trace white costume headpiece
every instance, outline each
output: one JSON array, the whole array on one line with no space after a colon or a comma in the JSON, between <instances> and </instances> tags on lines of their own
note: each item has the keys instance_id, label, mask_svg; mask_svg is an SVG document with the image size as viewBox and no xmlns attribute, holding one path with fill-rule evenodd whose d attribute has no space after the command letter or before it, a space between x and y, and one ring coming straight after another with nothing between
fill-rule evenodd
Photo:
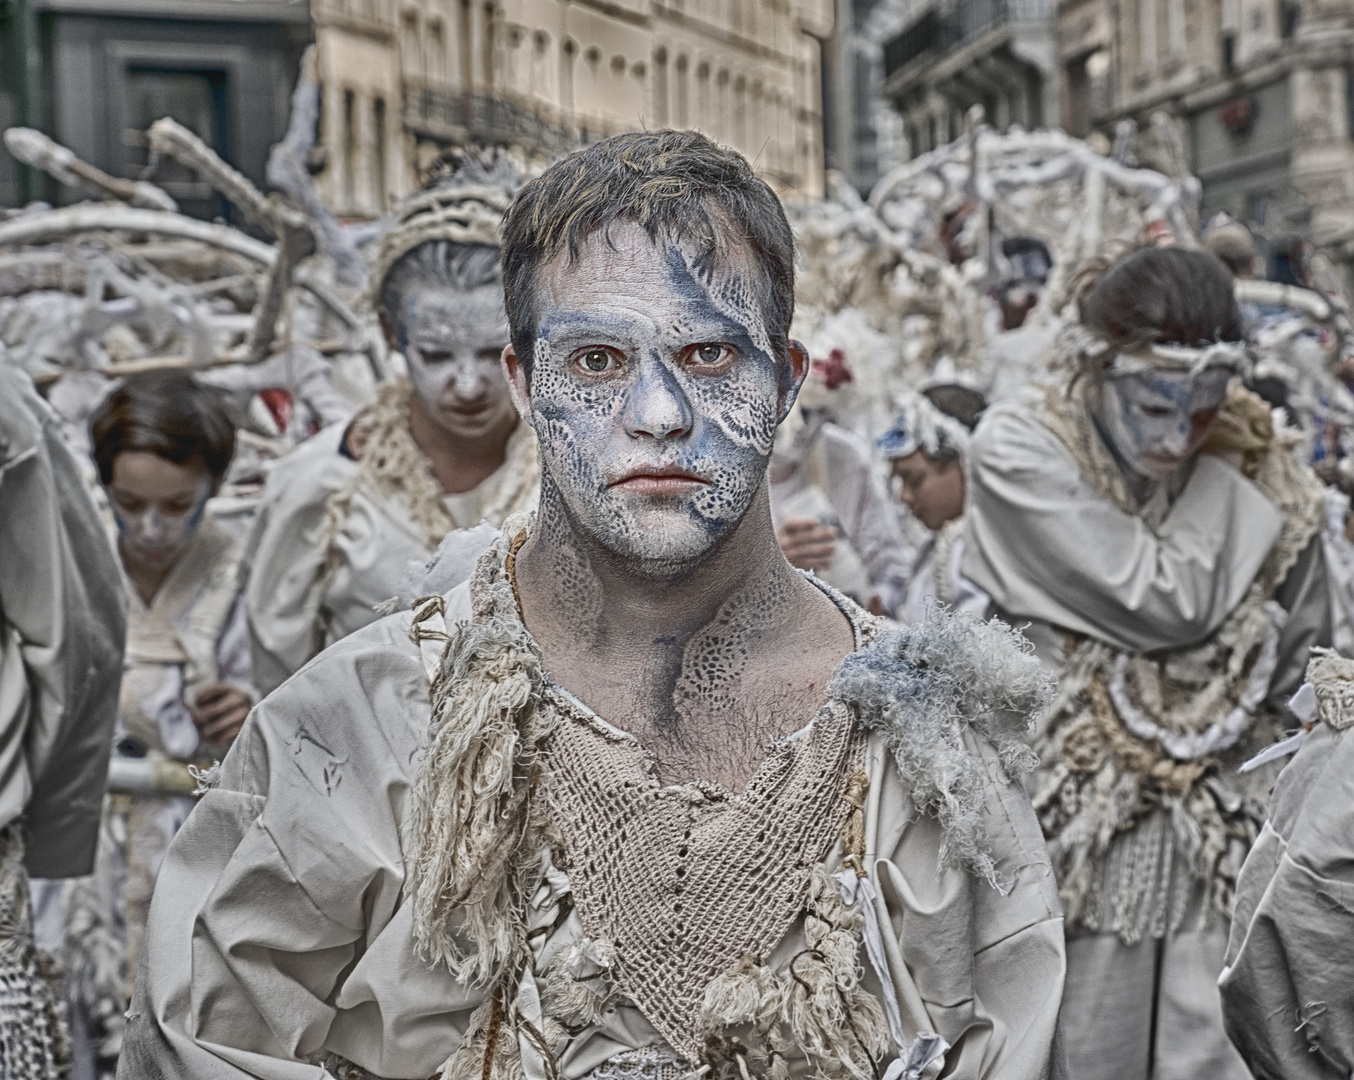
<instances>
[{"instance_id":1,"label":"white costume headpiece","mask_svg":"<svg viewBox=\"0 0 1354 1080\"><path fill-rule=\"evenodd\" d=\"M1148 343L1124 349L1118 349L1082 324L1073 322L1060 331L1055 349L1057 366L1077 369L1086 366L1102 367L1111 375L1137 374L1147 371L1176 371L1197 375L1210 368L1222 367L1241 372L1248 366L1250 357L1245 342L1217 342L1198 347L1170 344Z\"/></svg>"},{"instance_id":2,"label":"white costume headpiece","mask_svg":"<svg viewBox=\"0 0 1354 1080\"><path fill-rule=\"evenodd\" d=\"M944 413L924 394L908 391L897 398L898 414L889 430L877 440L877 445L887 459L892 460L908 456L919 450L932 459L952 455L963 457L967 453L971 437L969 429L958 420Z\"/></svg>"}]
</instances>

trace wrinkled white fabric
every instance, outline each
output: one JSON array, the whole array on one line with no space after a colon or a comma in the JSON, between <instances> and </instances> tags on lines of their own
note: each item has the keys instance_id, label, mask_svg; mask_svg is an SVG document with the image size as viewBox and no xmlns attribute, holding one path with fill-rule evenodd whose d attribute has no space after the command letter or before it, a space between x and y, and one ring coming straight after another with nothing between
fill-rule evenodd
<instances>
[{"instance_id":1,"label":"wrinkled white fabric","mask_svg":"<svg viewBox=\"0 0 1354 1080\"><path fill-rule=\"evenodd\" d=\"M939 542L939 534L932 534L919 550L917 560L911 571L904 600L895 613L895 618L903 624L912 625L923 621L929 606L936 604L946 604L955 610L966 611L981 616L985 614L990 604L990 596L964 576L962 569L965 549L962 533L947 547ZM937 578L943 574L945 585L943 595ZM936 560L944 556L944 567L938 566Z\"/></svg>"},{"instance_id":2,"label":"wrinkled white fabric","mask_svg":"<svg viewBox=\"0 0 1354 1080\"><path fill-rule=\"evenodd\" d=\"M1354 736L1319 722L1276 781L1268 820L1246 860L1238 882L1234 916L1220 983L1227 1032L1258 1080L1345 1080L1354 1074L1354 864Z\"/></svg>"},{"instance_id":3,"label":"wrinkled white fabric","mask_svg":"<svg viewBox=\"0 0 1354 1080\"><path fill-rule=\"evenodd\" d=\"M326 646L379 618L377 607L396 596L408 562L426 562L432 553L423 530L400 502L361 485L354 495L334 542L339 558L333 573L325 581L326 503L350 481L359 464L341 451L346 426L338 423L322 431L272 466L245 556L247 571L246 601L253 652L253 681L264 694L272 690ZM480 524L486 493L501 484L507 463L474 490L442 500L458 529ZM524 424L513 437L533 437Z\"/></svg>"},{"instance_id":4,"label":"wrinkled white fabric","mask_svg":"<svg viewBox=\"0 0 1354 1080\"><path fill-rule=\"evenodd\" d=\"M788 478L769 484L774 525L778 528L789 518L803 516L822 518L830 507L831 525L839 527L843 543L863 574L864 582L835 578L831 570L820 574L825 581L865 604L872 593L878 595L886 613L892 613L902 601L907 582L910 553L899 524L896 510L876 470L874 459L867 445L853 433L828 421L816 429L816 434ZM772 463L773 476L780 449Z\"/></svg>"},{"instance_id":5,"label":"wrinkled white fabric","mask_svg":"<svg viewBox=\"0 0 1354 1080\"><path fill-rule=\"evenodd\" d=\"M0 357L0 827L26 814L28 838L25 865L34 876L63 877L88 873L92 865L116 710L126 624L126 605L114 554L72 454L62 440L58 415L37 395L27 375Z\"/></svg>"},{"instance_id":6,"label":"wrinkled white fabric","mask_svg":"<svg viewBox=\"0 0 1354 1080\"><path fill-rule=\"evenodd\" d=\"M482 995L416 957L405 884L411 787L430 720L429 688L419 650L409 641L410 614L386 618L336 644L257 708L224 765L221 784L205 796L173 845L161 870L141 974L131 1011L120 1075L319 1080L322 1071L306 1061L335 1052L381 1078L425 1078L435 1073L454 1049ZM941 826L930 816L914 820L909 796L881 739L871 737L867 749L866 864L875 886L884 947L899 999L920 1003L904 1022L936 1031L953 1046L946 1058L947 1077L1021 1079L1049 1076L1063 975L1062 925L1047 855L1022 787L1007 781L989 745L970 742L988 768L985 826L1001 874L1015 878L1007 896L968 872L939 865ZM639 1011L624 1001L600 1022L573 1034L559 1062L565 1078L581 1078L622 1051L657 1047L661 1038ZM552 926L569 877L553 869L532 900L529 926ZM577 912L532 944L539 968L584 935ZM765 960L780 971L805 944L797 926ZM468 588L450 594L446 623L469 617ZM839 841L826 862L835 871L844 854ZM879 996L876 978L867 970L864 984Z\"/></svg>"},{"instance_id":7,"label":"wrinkled white fabric","mask_svg":"<svg viewBox=\"0 0 1354 1080\"><path fill-rule=\"evenodd\" d=\"M1024 405L996 404L980 420L970 456L964 574L991 596L996 607L1017 621L1032 620L1102 640L1124 651L1149 651L1197 643L1217 628L1246 592L1279 535L1283 523L1280 511L1241 472L1214 455L1200 454L1187 481L1160 525L1153 530L1140 516L1126 513L1098 494L1061 441ZM1038 647L1042 644L1037 627L1030 635Z\"/></svg>"}]
</instances>

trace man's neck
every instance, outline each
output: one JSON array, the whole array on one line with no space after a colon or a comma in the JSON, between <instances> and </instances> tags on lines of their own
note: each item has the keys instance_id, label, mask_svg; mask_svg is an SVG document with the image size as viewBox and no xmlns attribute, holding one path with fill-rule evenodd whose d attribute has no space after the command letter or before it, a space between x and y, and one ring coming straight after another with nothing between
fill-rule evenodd
<instances>
[{"instance_id":1,"label":"man's neck","mask_svg":"<svg viewBox=\"0 0 1354 1080\"><path fill-rule=\"evenodd\" d=\"M768 725L748 737L754 760L768 741L804 725L823 699L829 674L854 644L849 624L831 601L787 563L776 544L765 485L738 528L704 558L679 566L636 565L584 537L546 480L537 525L516 558L516 580L525 620L552 676L612 722L648 740L662 760L665 750L653 740L712 747L754 723ZM709 764L696 764L697 775L711 775ZM746 767L734 771L745 780Z\"/></svg>"},{"instance_id":2,"label":"man's neck","mask_svg":"<svg viewBox=\"0 0 1354 1080\"><path fill-rule=\"evenodd\" d=\"M503 423L478 436L465 437L449 431L430 414L417 395L410 396L409 417L411 437L430 463L434 476L445 494L463 494L477 487L505 462L507 442L518 421L511 415Z\"/></svg>"}]
</instances>

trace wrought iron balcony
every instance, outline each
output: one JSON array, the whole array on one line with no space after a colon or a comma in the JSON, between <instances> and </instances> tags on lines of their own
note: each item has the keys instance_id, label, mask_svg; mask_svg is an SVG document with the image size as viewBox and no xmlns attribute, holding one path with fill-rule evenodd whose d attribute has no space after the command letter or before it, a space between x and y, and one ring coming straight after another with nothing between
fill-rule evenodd
<instances>
[{"instance_id":1,"label":"wrought iron balcony","mask_svg":"<svg viewBox=\"0 0 1354 1080\"><path fill-rule=\"evenodd\" d=\"M503 98L414 82L404 84L404 122L406 129L439 142L471 142L486 145L518 145L549 153L559 153L577 148L584 140L580 133L554 119Z\"/></svg>"},{"instance_id":2,"label":"wrought iron balcony","mask_svg":"<svg viewBox=\"0 0 1354 1080\"><path fill-rule=\"evenodd\" d=\"M958 2L930 8L884 45L884 65L886 78L924 56L943 54L997 25L1008 22L1046 21L1052 19L1055 11L1055 0L958 0Z\"/></svg>"}]
</instances>

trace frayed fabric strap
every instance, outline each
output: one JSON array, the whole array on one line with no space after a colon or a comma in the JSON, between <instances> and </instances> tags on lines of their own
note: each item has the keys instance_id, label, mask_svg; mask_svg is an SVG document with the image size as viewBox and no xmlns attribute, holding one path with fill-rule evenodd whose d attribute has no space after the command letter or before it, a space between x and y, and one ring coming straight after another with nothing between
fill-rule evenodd
<instances>
[{"instance_id":1,"label":"frayed fabric strap","mask_svg":"<svg viewBox=\"0 0 1354 1080\"><path fill-rule=\"evenodd\" d=\"M889 1029L899 1054L880 1080L919 1080L927 1066L944 1054L951 1046L935 1032L922 1031L910 1044L903 1029L900 1010L894 985L890 975L875 905L877 893L868 877L858 876L855 869L849 867L833 875L840 888L843 902L848 905L858 903L864 919L863 936L867 955L881 986Z\"/></svg>"},{"instance_id":2,"label":"frayed fabric strap","mask_svg":"<svg viewBox=\"0 0 1354 1080\"><path fill-rule=\"evenodd\" d=\"M442 663L450 638L445 621L446 599L438 594L417 598L412 606L414 615L409 634L412 641L419 647L421 659L430 685L435 683L441 670Z\"/></svg>"}]
</instances>

